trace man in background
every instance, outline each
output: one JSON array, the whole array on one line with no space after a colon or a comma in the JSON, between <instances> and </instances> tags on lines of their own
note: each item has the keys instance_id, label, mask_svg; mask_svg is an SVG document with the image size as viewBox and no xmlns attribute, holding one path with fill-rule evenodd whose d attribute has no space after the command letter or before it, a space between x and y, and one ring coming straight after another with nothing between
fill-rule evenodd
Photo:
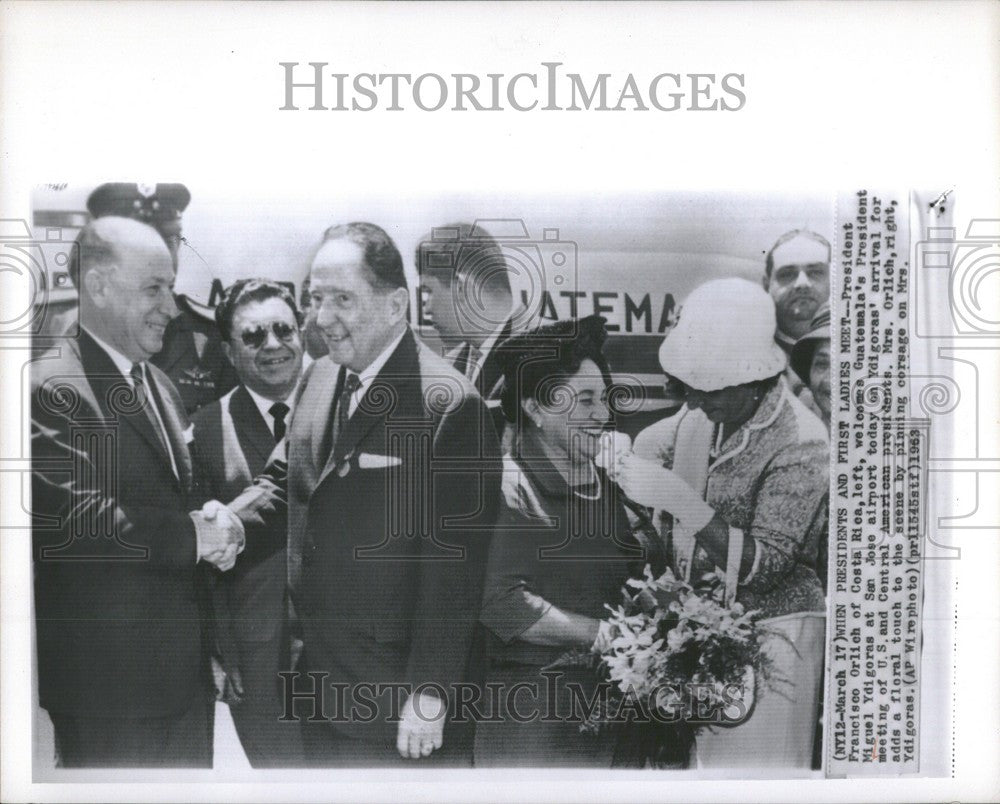
<instances>
[{"instance_id":1,"label":"man in background","mask_svg":"<svg viewBox=\"0 0 1000 804\"><path fill-rule=\"evenodd\" d=\"M503 419L499 406L501 375L497 347L513 334L518 314L514 304L506 262L502 250L492 236L480 225L461 222L438 227L422 239L416 250L416 265L420 282L427 299L434 327L445 346L444 358L471 381L490 408L498 433L503 433Z\"/></svg>"},{"instance_id":2,"label":"man in background","mask_svg":"<svg viewBox=\"0 0 1000 804\"><path fill-rule=\"evenodd\" d=\"M294 299L286 287L263 279L243 279L228 289L215 314L226 357L233 363L241 384L220 399L199 409L193 417L195 474L199 477L206 495L218 499L230 499L240 493L264 467L276 444L283 440L295 406L295 391L301 372L303 349ZM290 669L286 589L287 551L283 548L259 560L241 555L233 569L214 578L215 641L226 675L226 697L241 744L253 768L299 765L301 754L298 723L280 721L282 705L278 672Z\"/></svg>"},{"instance_id":3,"label":"man in background","mask_svg":"<svg viewBox=\"0 0 1000 804\"><path fill-rule=\"evenodd\" d=\"M812 321L822 305L829 303L831 246L823 236L809 230L797 229L788 232L779 237L766 256L763 284L775 303L777 320L776 341L790 358L795 341L810 331ZM794 393L819 416L820 412L808 388L790 366L786 373L786 378Z\"/></svg>"},{"instance_id":4,"label":"man in background","mask_svg":"<svg viewBox=\"0 0 1000 804\"><path fill-rule=\"evenodd\" d=\"M212 522L187 512L201 503L193 478L183 405L173 383L149 361L161 348L168 323L177 312L173 296L174 262L160 235L148 225L120 217L104 217L87 224L78 236L79 260L69 268L72 281L79 291L81 332L77 339L65 339L32 364L31 414L34 580L40 705L50 712L62 767L208 767L211 763L211 689L195 590L200 560L228 570L244 545L240 522L218 515Z\"/></svg>"},{"instance_id":5,"label":"man in background","mask_svg":"<svg viewBox=\"0 0 1000 804\"><path fill-rule=\"evenodd\" d=\"M232 366L224 356L211 309L180 293L174 298L180 313L171 320L164 338L164 347L152 361L167 374L180 392L186 411L190 414L233 388L237 382ZM142 184L132 183L106 183L94 190L88 198L87 207L94 219L110 215L132 218L152 226L160 233L170 252L176 272L178 268L180 247L184 240L182 230L182 216L191 200L190 191L181 183Z\"/></svg>"},{"instance_id":6,"label":"man in background","mask_svg":"<svg viewBox=\"0 0 1000 804\"><path fill-rule=\"evenodd\" d=\"M302 283L299 302L302 313L302 338L305 351L303 358L303 370L307 369L312 362L328 354L328 348L322 333L316 322L317 309L313 306L310 289L311 285L308 274Z\"/></svg>"}]
</instances>

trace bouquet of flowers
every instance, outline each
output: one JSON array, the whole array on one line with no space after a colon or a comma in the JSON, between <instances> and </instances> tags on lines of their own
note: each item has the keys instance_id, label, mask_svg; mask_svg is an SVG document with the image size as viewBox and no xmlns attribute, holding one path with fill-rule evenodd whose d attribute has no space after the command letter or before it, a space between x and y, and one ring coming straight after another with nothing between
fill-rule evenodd
<instances>
[{"instance_id":1,"label":"bouquet of flowers","mask_svg":"<svg viewBox=\"0 0 1000 804\"><path fill-rule=\"evenodd\" d=\"M634 761L659 767L686 767L698 729L739 725L751 715L755 699L769 678L769 662L761 647L761 631L754 623L755 612L745 612L741 604L724 605L724 578L715 573L708 574L693 585L677 579L670 569L655 578L647 564L642 579L630 579L622 590L623 600L616 608L607 604L611 636L599 650L571 652L560 658L554 666L590 667L598 674L605 692L580 725L582 732L613 728L621 729L621 743Z\"/></svg>"}]
</instances>

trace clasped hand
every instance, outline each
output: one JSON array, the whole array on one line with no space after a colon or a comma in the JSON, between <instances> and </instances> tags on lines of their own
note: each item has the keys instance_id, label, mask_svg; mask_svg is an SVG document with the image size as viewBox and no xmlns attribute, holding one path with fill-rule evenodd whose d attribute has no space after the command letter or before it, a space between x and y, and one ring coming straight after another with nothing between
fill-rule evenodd
<instances>
[{"instance_id":1,"label":"clasped hand","mask_svg":"<svg viewBox=\"0 0 1000 804\"><path fill-rule=\"evenodd\" d=\"M227 571L235 565L236 559L245 547L245 533L242 523L237 516L218 500L210 500L200 510L189 513L196 526L198 553L198 558L212 564L222 571Z\"/></svg>"}]
</instances>

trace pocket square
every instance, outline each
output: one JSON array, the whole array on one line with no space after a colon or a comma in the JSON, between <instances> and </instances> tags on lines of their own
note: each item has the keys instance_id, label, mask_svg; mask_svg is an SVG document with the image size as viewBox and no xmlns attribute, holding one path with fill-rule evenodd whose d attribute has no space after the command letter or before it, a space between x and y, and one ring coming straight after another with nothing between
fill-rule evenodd
<instances>
[{"instance_id":1,"label":"pocket square","mask_svg":"<svg viewBox=\"0 0 1000 804\"><path fill-rule=\"evenodd\" d=\"M190 424L183 432L183 439L185 444L190 445L194 440L194 425Z\"/></svg>"},{"instance_id":2,"label":"pocket square","mask_svg":"<svg viewBox=\"0 0 1000 804\"><path fill-rule=\"evenodd\" d=\"M360 453L358 456L358 466L362 469L370 469L387 468L401 465L402 461L401 458L395 456L369 453Z\"/></svg>"}]
</instances>

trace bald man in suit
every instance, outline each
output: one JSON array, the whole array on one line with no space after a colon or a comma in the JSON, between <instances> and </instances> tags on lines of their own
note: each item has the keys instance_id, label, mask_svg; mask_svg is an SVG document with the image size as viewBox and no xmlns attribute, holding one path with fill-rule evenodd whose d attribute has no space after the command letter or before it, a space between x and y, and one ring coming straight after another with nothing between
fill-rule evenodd
<instances>
[{"instance_id":1,"label":"bald man in suit","mask_svg":"<svg viewBox=\"0 0 1000 804\"><path fill-rule=\"evenodd\" d=\"M202 502L193 478L183 405L171 381L148 361L162 346L163 334L176 309L172 289L175 273L170 254L160 235L145 223L109 216L88 224L78 237L79 259L71 264L71 278L80 291L80 337L61 341L32 364L31 413L34 580L40 703L50 714L63 767L203 767L211 765L210 691L196 590L199 561L231 568L244 537L237 521L210 526L189 512Z\"/></svg>"}]
</instances>

